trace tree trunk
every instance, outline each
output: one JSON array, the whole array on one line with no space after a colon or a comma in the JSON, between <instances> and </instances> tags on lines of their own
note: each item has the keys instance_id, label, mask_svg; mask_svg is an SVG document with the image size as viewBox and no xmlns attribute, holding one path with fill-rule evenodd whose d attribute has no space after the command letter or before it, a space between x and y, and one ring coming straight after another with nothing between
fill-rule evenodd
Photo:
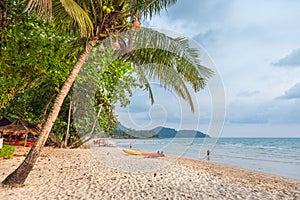
<instances>
[{"instance_id":1,"label":"tree trunk","mask_svg":"<svg viewBox=\"0 0 300 200\"><path fill-rule=\"evenodd\" d=\"M67 129L64 142L64 147L67 147L68 143L68 139L70 127L71 116L72 106L72 99L71 97L69 108L68 116L68 120Z\"/></svg>"},{"instance_id":2,"label":"tree trunk","mask_svg":"<svg viewBox=\"0 0 300 200\"><path fill-rule=\"evenodd\" d=\"M7 18L8 12L8 1L6 0L1 0L0 5L0 25L2 34L0 36L0 48L3 48L2 45L5 45L8 36L6 35L4 30L7 28L8 24L8 16ZM4 108L6 106L4 105L0 105L0 109Z\"/></svg>"},{"instance_id":3,"label":"tree trunk","mask_svg":"<svg viewBox=\"0 0 300 200\"><path fill-rule=\"evenodd\" d=\"M87 135L92 135L95 129L96 125L97 121L98 122L100 114L101 114L103 104L101 104L99 109L98 112L98 113L95 120L94 121L92 128L89 134Z\"/></svg>"},{"instance_id":4,"label":"tree trunk","mask_svg":"<svg viewBox=\"0 0 300 200\"><path fill-rule=\"evenodd\" d=\"M99 40L91 40L93 41L87 42L85 50L81 53L76 63L63 85L60 92L57 96L50 114L49 115L46 122L43 127L36 142L32 147L29 153L25 159L18 168L7 177L2 183L5 185L15 186L24 184L25 181L31 171L39 156L42 150L50 132L55 121L58 115L64 100L68 93L75 79L93 47Z\"/></svg>"}]
</instances>

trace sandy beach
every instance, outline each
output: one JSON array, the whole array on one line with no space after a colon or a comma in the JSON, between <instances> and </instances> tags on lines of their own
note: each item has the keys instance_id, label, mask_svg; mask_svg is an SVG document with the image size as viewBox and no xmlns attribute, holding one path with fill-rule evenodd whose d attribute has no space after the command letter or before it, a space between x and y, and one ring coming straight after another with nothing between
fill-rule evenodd
<instances>
[{"instance_id":1,"label":"sandy beach","mask_svg":"<svg viewBox=\"0 0 300 200\"><path fill-rule=\"evenodd\" d=\"M168 155L163 158L150 158L125 154L121 149L114 147L93 147L89 149L61 149L45 147L41 156L26 181L24 186L16 188L0 188L0 199L116 199L234 199L300 199L300 180L295 180L215 163L184 158L178 158ZM0 175L1 181L20 164L29 148L17 147L14 158L0 160Z\"/></svg>"}]
</instances>

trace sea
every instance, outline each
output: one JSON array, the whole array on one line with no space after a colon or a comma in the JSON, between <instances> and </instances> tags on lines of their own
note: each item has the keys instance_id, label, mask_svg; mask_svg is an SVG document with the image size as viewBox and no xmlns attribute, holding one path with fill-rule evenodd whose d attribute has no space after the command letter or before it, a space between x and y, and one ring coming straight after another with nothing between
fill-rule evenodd
<instances>
[{"instance_id":1,"label":"sea","mask_svg":"<svg viewBox=\"0 0 300 200\"><path fill-rule=\"evenodd\" d=\"M209 159L213 162L221 163L254 170L295 179L300 180L300 138L174 138L170 139L117 139L113 140L114 145L124 148L129 148L131 143L134 149L155 152L162 151L166 154L169 154L203 160L207 160L207 150L210 154Z\"/></svg>"}]
</instances>

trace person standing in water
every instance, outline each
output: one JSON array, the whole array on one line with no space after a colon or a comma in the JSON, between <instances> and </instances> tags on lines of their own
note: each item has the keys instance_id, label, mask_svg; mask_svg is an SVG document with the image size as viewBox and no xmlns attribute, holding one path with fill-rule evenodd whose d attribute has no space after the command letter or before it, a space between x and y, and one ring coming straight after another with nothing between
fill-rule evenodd
<instances>
[{"instance_id":1,"label":"person standing in water","mask_svg":"<svg viewBox=\"0 0 300 200\"><path fill-rule=\"evenodd\" d=\"M210 158L210 150L207 150L207 159L209 162Z\"/></svg>"}]
</instances>

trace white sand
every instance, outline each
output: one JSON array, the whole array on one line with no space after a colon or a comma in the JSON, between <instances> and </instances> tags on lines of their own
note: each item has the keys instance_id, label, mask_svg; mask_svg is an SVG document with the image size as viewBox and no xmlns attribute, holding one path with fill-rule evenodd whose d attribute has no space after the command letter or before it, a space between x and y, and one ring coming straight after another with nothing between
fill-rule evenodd
<instances>
[{"instance_id":1,"label":"white sand","mask_svg":"<svg viewBox=\"0 0 300 200\"><path fill-rule=\"evenodd\" d=\"M72 150L45 148L42 155L38 160L33 170L30 174L23 187L15 188L0 188L0 199L90 199L194 199L300 199L300 180L294 180L281 177L273 176L261 173L209 162L182 158L176 160L172 157L168 156L164 158L145 158L141 156L127 155L117 148L109 147L97 147L90 150L84 149L76 149ZM20 155L8 160L0 160L0 179L2 180L20 164L24 158L23 152L18 151Z\"/></svg>"}]
</instances>

